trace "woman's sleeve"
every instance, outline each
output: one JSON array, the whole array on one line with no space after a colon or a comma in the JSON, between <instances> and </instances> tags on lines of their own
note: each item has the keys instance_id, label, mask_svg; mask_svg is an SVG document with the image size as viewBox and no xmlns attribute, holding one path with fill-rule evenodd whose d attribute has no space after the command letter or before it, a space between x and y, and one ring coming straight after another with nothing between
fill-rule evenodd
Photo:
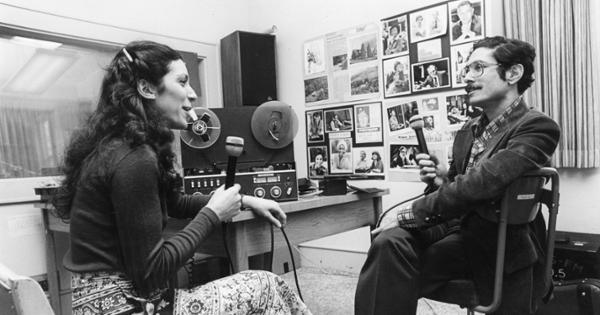
<instances>
[{"instance_id":1,"label":"woman's sleeve","mask_svg":"<svg viewBox=\"0 0 600 315\"><path fill-rule=\"evenodd\" d=\"M186 227L168 239L163 238L163 211L159 194L159 174L157 161L155 155L147 150L138 149L121 160L117 166L111 181L111 198L115 211L115 219L121 247L121 255L125 273L131 278L137 290L142 294L147 294L158 288L163 288L168 279L192 256L196 248L211 232L220 221L210 208L202 208Z\"/></svg>"}]
</instances>

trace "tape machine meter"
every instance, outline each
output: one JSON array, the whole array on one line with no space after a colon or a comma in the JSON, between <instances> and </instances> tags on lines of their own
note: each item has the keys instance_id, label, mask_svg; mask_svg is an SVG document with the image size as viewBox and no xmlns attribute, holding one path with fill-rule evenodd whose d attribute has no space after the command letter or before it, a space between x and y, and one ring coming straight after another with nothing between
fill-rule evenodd
<instances>
[{"instance_id":1,"label":"tape machine meter","mask_svg":"<svg viewBox=\"0 0 600 315\"><path fill-rule=\"evenodd\" d=\"M240 172L236 173L235 182L241 185L240 193L253 196L280 201L293 201L298 200L298 192L296 170L274 170L271 171L247 172L249 173ZM226 174L216 174L189 176L184 177L184 189L187 194L209 194L225 183Z\"/></svg>"}]
</instances>

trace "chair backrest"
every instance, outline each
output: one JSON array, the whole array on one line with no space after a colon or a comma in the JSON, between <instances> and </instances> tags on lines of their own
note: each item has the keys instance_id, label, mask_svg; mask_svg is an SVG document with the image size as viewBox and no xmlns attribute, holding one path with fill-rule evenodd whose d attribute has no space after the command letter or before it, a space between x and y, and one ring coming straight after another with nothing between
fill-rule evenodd
<instances>
[{"instance_id":1,"label":"chair backrest","mask_svg":"<svg viewBox=\"0 0 600 315\"><path fill-rule=\"evenodd\" d=\"M548 208L552 207L552 192L558 192L558 175L555 169L551 168L542 168L538 170L529 172L519 178L509 185L505 192L501 202L502 210L507 209L506 213L508 214L507 219L507 224L521 224L528 223L534 220L542 204L546 204ZM550 178L552 181L552 186L551 190L545 189L544 186Z\"/></svg>"},{"instance_id":2,"label":"chair backrest","mask_svg":"<svg viewBox=\"0 0 600 315\"><path fill-rule=\"evenodd\" d=\"M54 313L47 298L45 293L37 282L31 278L18 275L4 265L0 263L0 286L4 288L3 292L10 292L14 309L17 315L53 315Z\"/></svg>"}]
</instances>

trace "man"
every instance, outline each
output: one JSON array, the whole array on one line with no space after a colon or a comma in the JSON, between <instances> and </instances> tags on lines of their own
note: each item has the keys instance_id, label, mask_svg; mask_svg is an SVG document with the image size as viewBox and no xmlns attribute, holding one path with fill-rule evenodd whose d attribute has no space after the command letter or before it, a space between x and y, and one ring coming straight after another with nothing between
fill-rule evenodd
<instances>
[{"instance_id":1,"label":"man","mask_svg":"<svg viewBox=\"0 0 600 315\"><path fill-rule=\"evenodd\" d=\"M434 64L430 64L427 68L428 74L424 81L421 82L419 89L427 87L432 88L436 88L442 86L448 85L447 77L444 72L440 72Z\"/></svg>"},{"instance_id":2,"label":"man","mask_svg":"<svg viewBox=\"0 0 600 315\"><path fill-rule=\"evenodd\" d=\"M561 131L555 122L540 112L529 108L522 99L522 93L531 85L535 52L532 46L519 40L491 37L475 43L473 51L468 60L464 79L470 103L483 109L482 115L465 123L457 133L453 146L453 160L446 174L439 165L435 157L424 154L418 154L421 180L429 184L426 196L407 205L396 208L388 213L373 234L380 233L374 240L360 275L356 293L355 314L415 314L418 297L431 296L450 279L474 279L482 304L490 303L493 286L493 271L496 246L497 223L484 219L498 208L498 202L508 184L528 171L538 169L548 163L558 143ZM548 285L542 269L544 255L539 244L545 244L545 231L543 218L541 212L530 225L509 226L506 253L502 304L496 314L532 314L541 298L548 292Z\"/></svg>"},{"instance_id":3,"label":"man","mask_svg":"<svg viewBox=\"0 0 600 315\"><path fill-rule=\"evenodd\" d=\"M367 161L366 156L366 152L363 150L361 150L359 154L360 158L355 167L355 173L365 173L370 169L371 165L370 161Z\"/></svg>"},{"instance_id":4,"label":"man","mask_svg":"<svg viewBox=\"0 0 600 315\"><path fill-rule=\"evenodd\" d=\"M460 20L452 26L452 41L467 41L468 39L472 39L477 36L482 36L482 25L480 16L475 15L473 6L470 1L463 1L458 4L457 9L457 14Z\"/></svg>"}]
</instances>

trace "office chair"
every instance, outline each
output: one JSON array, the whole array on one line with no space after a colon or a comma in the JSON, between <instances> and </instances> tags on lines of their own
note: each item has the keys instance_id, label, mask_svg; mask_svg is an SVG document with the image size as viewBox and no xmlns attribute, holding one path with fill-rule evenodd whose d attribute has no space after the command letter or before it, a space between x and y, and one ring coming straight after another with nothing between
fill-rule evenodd
<instances>
[{"instance_id":1,"label":"office chair","mask_svg":"<svg viewBox=\"0 0 600 315\"><path fill-rule=\"evenodd\" d=\"M474 314L475 311L483 313L492 313L500 306L502 296L503 279L507 224L523 224L532 222L544 203L549 212L547 232L546 257L544 264L544 273L550 280L555 238L556 219L558 211L559 193L559 177L555 168L541 168L541 169L527 173L509 185L502 199L500 212L496 214L498 225L498 233L493 298L490 305L479 305L479 298L476 292L475 284L470 280L460 279L448 281L446 285L427 298L450 304L458 304L463 308L467 308L467 314ZM551 179L551 189L544 188L544 183Z\"/></svg>"},{"instance_id":2,"label":"office chair","mask_svg":"<svg viewBox=\"0 0 600 315\"><path fill-rule=\"evenodd\" d=\"M28 315L53 315L54 313L47 298L45 293L37 282L31 278L18 275L4 265L0 263L0 310L12 311L7 314Z\"/></svg>"}]
</instances>

